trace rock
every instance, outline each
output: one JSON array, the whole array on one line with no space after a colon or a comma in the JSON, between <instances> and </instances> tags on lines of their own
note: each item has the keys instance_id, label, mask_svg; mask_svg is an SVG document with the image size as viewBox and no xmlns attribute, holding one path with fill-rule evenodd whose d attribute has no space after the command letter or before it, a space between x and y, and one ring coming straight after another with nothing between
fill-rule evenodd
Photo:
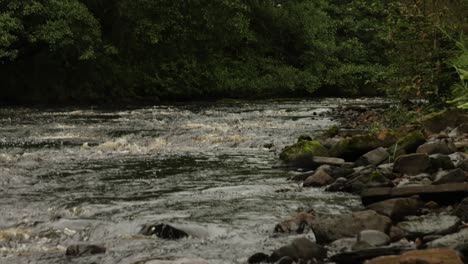
<instances>
[{"instance_id":1,"label":"rock","mask_svg":"<svg viewBox=\"0 0 468 264\"><path fill-rule=\"evenodd\" d=\"M389 234L391 241L401 241L399 240L404 239L409 235L405 231L395 226L392 226L390 229Z\"/></svg>"},{"instance_id":2,"label":"rock","mask_svg":"<svg viewBox=\"0 0 468 264\"><path fill-rule=\"evenodd\" d=\"M286 256L284 257L283 257L275 263L280 264L292 264L294 263L294 259L290 258L292 257Z\"/></svg>"},{"instance_id":3,"label":"rock","mask_svg":"<svg viewBox=\"0 0 468 264\"><path fill-rule=\"evenodd\" d=\"M426 139L424 135L421 131L413 131L408 133L404 136L398 139L396 143L390 147L389 147L388 151L392 157L396 158L397 157L401 155L403 155L414 152L420 145L426 142Z\"/></svg>"},{"instance_id":4,"label":"rock","mask_svg":"<svg viewBox=\"0 0 468 264\"><path fill-rule=\"evenodd\" d=\"M328 247L329 251L336 253L348 252L352 251L352 246L357 242L356 238L342 238L337 240L336 240L329 244Z\"/></svg>"},{"instance_id":5,"label":"rock","mask_svg":"<svg viewBox=\"0 0 468 264\"><path fill-rule=\"evenodd\" d=\"M464 171L460 169L453 169L455 170L445 171L441 171L437 173L433 182L434 185L450 183L462 183L467 181L467 177Z\"/></svg>"},{"instance_id":6,"label":"rock","mask_svg":"<svg viewBox=\"0 0 468 264\"><path fill-rule=\"evenodd\" d=\"M363 190L367 188L381 187L388 186L393 186L393 183L383 175L373 166L370 166L358 171L349 176L349 179L346 184L345 191L355 193L359 193Z\"/></svg>"},{"instance_id":7,"label":"rock","mask_svg":"<svg viewBox=\"0 0 468 264\"><path fill-rule=\"evenodd\" d=\"M431 167L435 170L441 169L446 170L454 169L455 167L453 163L448 155L440 154L432 154L434 155L430 155L430 157Z\"/></svg>"},{"instance_id":8,"label":"rock","mask_svg":"<svg viewBox=\"0 0 468 264\"><path fill-rule=\"evenodd\" d=\"M155 235L158 237L165 239L179 239L190 236L187 233L174 227L170 225L164 224L145 224L141 229L139 233L146 236L150 236Z\"/></svg>"},{"instance_id":9,"label":"rock","mask_svg":"<svg viewBox=\"0 0 468 264\"><path fill-rule=\"evenodd\" d=\"M357 241L352 247L352 251L356 251L363 250L371 248L373 248L373 246L365 241Z\"/></svg>"},{"instance_id":10,"label":"rock","mask_svg":"<svg viewBox=\"0 0 468 264\"><path fill-rule=\"evenodd\" d=\"M274 229L274 232L283 233L295 233L299 234L306 233L310 231L310 227L315 218L313 214L308 213L304 212L301 212L286 220L276 225Z\"/></svg>"},{"instance_id":11,"label":"rock","mask_svg":"<svg viewBox=\"0 0 468 264\"><path fill-rule=\"evenodd\" d=\"M269 256L263 253L256 253L247 259L249 264L254 264L268 262L269 260Z\"/></svg>"},{"instance_id":12,"label":"rock","mask_svg":"<svg viewBox=\"0 0 468 264\"><path fill-rule=\"evenodd\" d=\"M384 256L376 258L366 262L366 264L462 264L462 261L455 250L451 249L441 248L436 249L416 250L406 252L401 255L397 256Z\"/></svg>"},{"instance_id":13,"label":"rock","mask_svg":"<svg viewBox=\"0 0 468 264\"><path fill-rule=\"evenodd\" d=\"M329 192L340 192L345 191L346 187L346 182L349 181L345 178L341 177L337 179L336 178L335 182L328 186L325 190Z\"/></svg>"},{"instance_id":14,"label":"rock","mask_svg":"<svg viewBox=\"0 0 468 264\"><path fill-rule=\"evenodd\" d=\"M441 208L439 207L441 206L437 203L433 201L430 201L424 204L424 208L430 209L433 210Z\"/></svg>"},{"instance_id":15,"label":"rock","mask_svg":"<svg viewBox=\"0 0 468 264\"><path fill-rule=\"evenodd\" d=\"M67 247L66 252L66 256L77 257L92 255L98 254L102 254L106 252L106 248L102 246L96 245L80 244L78 245L71 245Z\"/></svg>"},{"instance_id":16,"label":"rock","mask_svg":"<svg viewBox=\"0 0 468 264\"><path fill-rule=\"evenodd\" d=\"M393 198L395 199L390 199L375 203L366 206L367 209L376 211L379 214L387 216L395 220L398 220L410 215L417 215L422 207L422 201L418 198Z\"/></svg>"},{"instance_id":17,"label":"rock","mask_svg":"<svg viewBox=\"0 0 468 264\"><path fill-rule=\"evenodd\" d=\"M463 160L465 161L461 161L457 167L465 171L466 172L468 172L468 159Z\"/></svg>"},{"instance_id":18,"label":"rock","mask_svg":"<svg viewBox=\"0 0 468 264\"><path fill-rule=\"evenodd\" d=\"M376 166L389 159L389 154L385 148L381 147L368 152L362 156L356 161L356 165L361 166L371 165Z\"/></svg>"},{"instance_id":19,"label":"rock","mask_svg":"<svg viewBox=\"0 0 468 264\"><path fill-rule=\"evenodd\" d=\"M313 171L308 171L297 174L295 174L289 177L289 180L296 181L301 181L299 182L305 181L308 177L313 175L316 172L312 170Z\"/></svg>"},{"instance_id":20,"label":"rock","mask_svg":"<svg viewBox=\"0 0 468 264\"><path fill-rule=\"evenodd\" d=\"M301 260L306 261L322 260L327 257L327 252L325 248L311 241L306 238L298 238L293 240L291 244L283 247L273 252L269 259L270 262L275 262L285 257L289 257L293 259L293 260L297 262Z\"/></svg>"},{"instance_id":21,"label":"rock","mask_svg":"<svg viewBox=\"0 0 468 264\"><path fill-rule=\"evenodd\" d=\"M427 248L437 248L442 247L455 248L460 245L465 244L468 239L468 229L461 229L459 232L447 235L440 238L432 241L426 244Z\"/></svg>"},{"instance_id":22,"label":"rock","mask_svg":"<svg viewBox=\"0 0 468 264\"><path fill-rule=\"evenodd\" d=\"M436 154L447 154L445 155L451 154L457 151L456 147L451 139L440 139L442 140L431 141L433 142L428 142L418 147L416 152L425 154L429 155Z\"/></svg>"},{"instance_id":23,"label":"rock","mask_svg":"<svg viewBox=\"0 0 468 264\"><path fill-rule=\"evenodd\" d=\"M182 259L170 260L163 260L159 259L149 260L142 262L136 262L139 264L209 264L208 261L207 261L203 259L183 258Z\"/></svg>"},{"instance_id":24,"label":"rock","mask_svg":"<svg viewBox=\"0 0 468 264\"><path fill-rule=\"evenodd\" d=\"M306 141L312 141L313 139L310 135L306 134L302 134L304 135L300 135L298 138L297 142Z\"/></svg>"},{"instance_id":25,"label":"rock","mask_svg":"<svg viewBox=\"0 0 468 264\"><path fill-rule=\"evenodd\" d=\"M313 158L313 162L318 166L323 165L342 166L345 162L345 160L338 158L326 157L314 156Z\"/></svg>"},{"instance_id":26,"label":"rock","mask_svg":"<svg viewBox=\"0 0 468 264\"><path fill-rule=\"evenodd\" d=\"M399 246L393 247L386 247L370 248L356 251L340 253L335 255L331 256L331 260L339 264L351 264L362 263L366 260L375 258L381 256L394 255L399 254L406 249Z\"/></svg>"},{"instance_id":27,"label":"rock","mask_svg":"<svg viewBox=\"0 0 468 264\"><path fill-rule=\"evenodd\" d=\"M305 140L298 142L293 145L289 146L284 149L283 150L280 155L280 159L286 162L291 162L299 156L299 155L304 154L310 154L314 156L329 156L328 150L319 143L318 141L314 140L310 141L308 140Z\"/></svg>"},{"instance_id":28,"label":"rock","mask_svg":"<svg viewBox=\"0 0 468 264\"><path fill-rule=\"evenodd\" d=\"M448 204L460 201L464 198L468 196L468 183L453 183L451 184L432 185L416 186L407 186L392 188L371 188L363 190L360 195L363 203L365 205L388 199L402 197L407 197L415 195L419 195L424 201L435 201L441 204Z\"/></svg>"},{"instance_id":29,"label":"rock","mask_svg":"<svg viewBox=\"0 0 468 264\"><path fill-rule=\"evenodd\" d=\"M350 138L343 139L335 144L330 150L330 155L334 157L338 157L353 161L357 159L362 155L372 150L376 149L380 147L386 147L392 144L394 140L386 138L379 138L378 135L357 135Z\"/></svg>"},{"instance_id":30,"label":"rock","mask_svg":"<svg viewBox=\"0 0 468 264\"><path fill-rule=\"evenodd\" d=\"M398 223L397 227L405 231L414 238L430 235L444 235L449 233L455 231L460 223L460 219L458 217L449 215L425 215L419 216L408 217L408 220Z\"/></svg>"},{"instance_id":31,"label":"rock","mask_svg":"<svg viewBox=\"0 0 468 264\"><path fill-rule=\"evenodd\" d=\"M461 220L465 222L468 221L468 198L465 198L456 206L452 214L458 216Z\"/></svg>"},{"instance_id":32,"label":"rock","mask_svg":"<svg viewBox=\"0 0 468 264\"><path fill-rule=\"evenodd\" d=\"M397 158L394 164L394 171L400 173L408 175L416 175L426 171L430 168L430 160L428 155L426 154L414 153L416 154L403 155Z\"/></svg>"},{"instance_id":33,"label":"rock","mask_svg":"<svg viewBox=\"0 0 468 264\"><path fill-rule=\"evenodd\" d=\"M391 220L387 217L378 214L374 211L362 211L360 212L356 212L338 215L320 216L316 216L312 223L312 227L318 243L327 243L342 238L355 236L360 232L364 230L377 230L385 233L389 228L391 224Z\"/></svg>"},{"instance_id":34,"label":"rock","mask_svg":"<svg viewBox=\"0 0 468 264\"><path fill-rule=\"evenodd\" d=\"M437 133L443 130L448 127L457 127L457 126L467 122L468 118L466 114L462 110L456 109L449 109L427 115L421 118L420 121L426 132L430 134L433 133Z\"/></svg>"},{"instance_id":35,"label":"rock","mask_svg":"<svg viewBox=\"0 0 468 264\"><path fill-rule=\"evenodd\" d=\"M332 177L336 179L339 178L345 178L354 173L354 169L345 167L341 166L343 167L331 167L329 173Z\"/></svg>"},{"instance_id":36,"label":"rock","mask_svg":"<svg viewBox=\"0 0 468 264\"><path fill-rule=\"evenodd\" d=\"M334 182L335 179L328 174L324 169L318 169L315 173L307 178L304 182L303 186L306 187L320 187L328 185Z\"/></svg>"},{"instance_id":37,"label":"rock","mask_svg":"<svg viewBox=\"0 0 468 264\"><path fill-rule=\"evenodd\" d=\"M374 230L363 230L358 234L357 239L358 242L365 242L374 247L376 247L386 245L390 243L390 237L386 234L380 231Z\"/></svg>"}]
</instances>

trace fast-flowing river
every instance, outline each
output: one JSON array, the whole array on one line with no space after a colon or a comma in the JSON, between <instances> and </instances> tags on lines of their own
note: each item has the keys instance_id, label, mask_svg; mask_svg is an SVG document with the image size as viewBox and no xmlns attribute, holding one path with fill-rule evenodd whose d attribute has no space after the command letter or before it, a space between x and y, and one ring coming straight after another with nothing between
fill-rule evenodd
<instances>
[{"instance_id":1,"label":"fast-flowing river","mask_svg":"<svg viewBox=\"0 0 468 264\"><path fill-rule=\"evenodd\" d=\"M357 198L347 194L327 193L318 188L304 189L287 179L292 172L274 166L278 159L277 155L282 148L304 133L312 134L336 123L329 116L329 111L341 104L365 103L369 101L323 99L312 101L286 100L280 101L204 103L107 110L96 108L51 109L43 108L0 108L0 263L181 263L184 258L189 264L201 259L209 263L245 263L249 256L260 251L267 253L287 243L293 237L273 235L273 227L281 220L299 210L313 208L319 212L335 214L351 210L360 206ZM148 223L170 223L191 228L197 236L174 241L136 235L142 225ZM67 246L81 243L97 244L107 247L106 254L77 258L67 258L64 253Z\"/></svg>"}]
</instances>

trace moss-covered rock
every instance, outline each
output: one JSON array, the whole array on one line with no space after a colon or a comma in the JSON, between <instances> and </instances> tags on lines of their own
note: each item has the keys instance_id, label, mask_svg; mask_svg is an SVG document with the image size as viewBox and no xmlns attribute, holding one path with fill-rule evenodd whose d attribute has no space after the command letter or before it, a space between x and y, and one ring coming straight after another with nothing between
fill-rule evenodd
<instances>
[{"instance_id":1,"label":"moss-covered rock","mask_svg":"<svg viewBox=\"0 0 468 264\"><path fill-rule=\"evenodd\" d=\"M287 147L282 151L280 155L280 159L286 162L289 162L293 160L297 157L303 154L310 154L316 156L329 156L328 150L316 140L303 140L298 142L293 145Z\"/></svg>"},{"instance_id":2,"label":"moss-covered rock","mask_svg":"<svg viewBox=\"0 0 468 264\"><path fill-rule=\"evenodd\" d=\"M439 112L432 113L421 118L420 122L426 133L430 134L433 133L437 133L443 130L448 127L452 127L453 128L466 122L468 122L468 114L464 111L460 109L447 109Z\"/></svg>"},{"instance_id":3,"label":"moss-covered rock","mask_svg":"<svg viewBox=\"0 0 468 264\"><path fill-rule=\"evenodd\" d=\"M310 135L306 134L303 134L299 136L297 142L306 141L312 141L313 139Z\"/></svg>"},{"instance_id":4,"label":"moss-covered rock","mask_svg":"<svg viewBox=\"0 0 468 264\"><path fill-rule=\"evenodd\" d=\"M387 147L393 143L393 139L388 137L382 138L379 137L379 133L374 134L366 135L357 135L350 138L346 138L341 140L334 145L330 150L330 155L333 157L338 157L353 161L357 159L362 155L372 150L376 149L380 147Z\"/></svg>"},{"instance_id":5,"label":"moss-covered rock","mask_svg":"<svg viewBox=\"0 0 468 264\"><path fill-rule=\"evenodd\" d=\"M402 155L415 152L418 147L426 142L426 139L424 135L421 131L417 130L409 133L399 138L396 143L389 148L389 150L391 157L395 158Z\"/></svg>"}]
</instances>

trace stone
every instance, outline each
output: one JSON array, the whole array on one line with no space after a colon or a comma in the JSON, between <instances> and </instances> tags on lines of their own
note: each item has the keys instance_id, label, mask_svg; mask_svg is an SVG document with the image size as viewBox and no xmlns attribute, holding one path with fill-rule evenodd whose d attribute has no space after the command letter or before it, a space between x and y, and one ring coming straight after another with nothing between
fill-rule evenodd
<instances>
[{"instance_id":1,"label":"stone","mask_svg":"<svg viewBox=\"0 0 468 264\"><path fill-rule=\"evenodd\" d=\"M330 156L342 158L348 160L353 161L357 159L362 155L370 151L380 147L387 147L391 145L394 141L388 138L381 138L376 134L372 135L356 135L349 138L345 138L336 143L330 150Z\"/></svg>"},{"instance_id":2,"label":"stone","mask_svg":"<svg viewBox=\"0 0 468 264\"><path fill-rule=\"evenodd\" d=\"M436 249L416 250L406 252L401 255L395 256L383 256L367 261L366 264L462 264L462 261L455 250L451 249L441 248Z\"/></svg>"},{"instance_id":3,"label":"stone","mask_svg":"<svg viewBox=\"0 0 468 264\"><path fill-rule=\"evenodd\" d=\"M348 252L352 251L352 246L357 242L356 238L342 238L334 241L328 245L328 248L330 252L337 253Z\"/></svg>"},{"instance_id":4,"label":"stone","mask_svg":"<svg viewBox=\"0 0 468 264\"><path fill-rule=\"evenodd\" d=\"M405 231L395 226L392 226L390 229L389 234L391 241L395 242L396 241L401 241L399 240L404 239L409 235Z\"/></svg>"},{"instance_id":5,"label":"stone","mask_svg":"<svg viewBox=\"0 0 468 264\"><path fill-rule=\"evenodd\" d=\"M390 218L378 214L374 211L366 210L368 211L363 211L344 214L323 216L316 216L312 223L312 227L318 243L327 243L341 238L350 237L355 237L360 232L364 230L377 230L382 232L386 232L390 228L391 222Z\"/></svg>"},{"instance_id":6,"label":"stone","mask_svg":"<svg viewBox=\"0 0 468 264\"><path fill-rule=\"evenodd\" d=\"M331 167L329 173L332 177L336 179L339 178L346 178L353 173L354 173L354 169L345 167Z\"/></svg>"},{"instance_id":7,"label":"stone","mask_svg":"<svg viewBox=\"0 0 468 264\"><path fill-rule=\"evenodd\" d=\"M264 263L269 261L269 255L259 252L261 253L256 253L252 255L252 256L248 258L248 263L251 264Z\"/></svg>"},{"instance_id":8,"label":"stone","mask_svg":"<svg viewBox=\"0 0 468 264\"><path fill-rule=\"evenodd\" d=\"M444 235L449 233L455 231L460 223L460 219L458 217L449 215L428 215L408 217L407 220L401 222L397 224L397 227L403 230L408 233L411 237L415 238L430 235Z\"/></svg>"},{"instance_id":9,"label":"stone","mask_svg":"<svg viewBox=\"0 0 468 264\"><path fill-rule=\"evenodd\" d=\"M363 189L378 187L393 186L393 183L388 179L373 166L369 166L364 169L355 171L356 172L349 176L349 180L346 184L345 191L356 193L360 193Z\"/></svg>"},{"instance_id":10,"label":"stone","mask_svg":"<svg viewBox=\"0 0 468 264\"><path fill-rule=\"evenodd\" d=\"M429 134L437 133L442 131L448 127L456 127L464 123L468 122L468 116L461 110L454 108L455 109L450 109L439 111L441 112L432 113L423 117L419 120L421 123L425 131Z\"/></svg>"},{"instance_id":11,"label":"stone","mask_svg":"<svg viewBox=\"0 0 468 264\"><path fill-rule=\"evenodd\" d=\"M346 187L346 182L349 181L345 178L341 177L337 179L336 179L334 183L330 184L325 190L329 192L341 192L345 191Z\"/></svg>"},{"instance_id":12,"label":"stone","mask_svg":"<svg viewBox=\"0 0 468 264\"><path fill-rule=\"evenodd\" d=\"M284 257L283 257L275 263L280 264L292 264L294 263L294 259L290 258L292 257L286 256Z\"/></svg>"},{"instance_id":13,"label":"stone","mask_svg":"<svg viewBox=\"0 0 468 264\"><path fill-rule=\"evenodd\" d=\"M306 238L295 238L290 245L284 246L278 249L273 252L269 259L270 262L275 262L285 257L292 258L295 262L302 261L312 261L317 260L321 261L327 257L327 250L323 247L313 242Z\"/></svg>"},{"instance_id":14,"label":"stone","mask_svg":"<svg viewBox=\"0 0 468 264\"><path fill-rule=\"evenodd\" d=\"M375 203L366 206L367 209L376 211L378 213L389 217L395 220L401 219L407 216L420 214L419 212L423 204L419 198L393 198L395 199L390 199Z\"/></svg>"},{"instance_id":15,"label":"stone","mask_svg":"<svg viewBox=\"0 0 468 264\"><path fill-rule=\"evenodd\" d=\"M420 145L426 142L426 139L424 135L421 131L416 130L408 133L404 136L398 139L396 143L390 147L389 147L388 151L393 158L395 158L401 155L403 155L414 152Z\"/></svg>"},{"instance_id":16,"label":"stone","mask_svg":"<svg viewBox=\"0 0 468 264\"><path fill-rule=\"evenodd\" d=\"M345 160L343 159L330 157L326 157L314 156L313 158L313 162L318 166L323 165L342 166L345 162Z\"/></svg>"},{"instance_id":17,"label":"stone","mask_svg":"<svg viewBox=\"0 0 468 264\"><path fill-rule=\"evenodd\" d=\"M76 245L71 245L67 247L65 255L67 256L74 257L78 257L87 256L91 255L102 254L106 252L106 248L102 246L98 245L82 244L78 244Z\"/></svg>"},{"instance_id":18,"label":"stone","mask_svg":"<svg viewBox=\"0 0 468 264\"><path fill-rule=\"evenodd\" d=\"M275 226L274 231L274 232L281 233L295 233L299 234L306 233L310 231L310 227L315 217L314 215L306 212L301 212L284 221L283 221Z\"/></svg>"},{"instance_id":19,"label":"stone","mask_svg":"<svg viewBox=\"0 0 468 264\"><path fill-rule=\"evenodd\" d=\"M466 172L468 172L468 159L464 159L466 160L461 161L457 167L465 171Z\"/></svg>"},{"instance_id":20,"label":"stone","mask_svg":"<svg viewBox=\"0 0 468 264\"><path fill-rule=\"evenodd\" d=\"M384 247L370 248L349 252L345 252L336 254L330 257L331 261L335 262L339 264L351 264L362 263L367 260L375 258L381 256L394 255L399 254L403 251L408 250L399 246L395 246L393 247Z\"/></svg>"},{"instance_id":21,"label":"stone","mask_svg":"<svg viewBox=\"0 0 468 264\"><path fill-rule=\"evenodd\" d=\"M432 200L441 204L448 204L461 201L464 198L468 196L468 183L452 183L448 184L433 185L413 186L407 186L392 188L389 187L385 188L371 188L363 190L360 194L362 202L365 205L388 199L402 197L407 197L415 195L419 195L424 200L428 201Z\"/></svg>"},{"instance_id":22,"label":"stone","mask_svg":"<svg viewBox=\"0 0 468 264\"><path fill-rule=\"evenodd\" d=\"M467 177L464 171L460 169L453 169L455 170L445 171L441 171L437 173L433 182L434 186L435 185L450 183L462 183L467 181Z\"/></svg>"},{"instance_id":23,"label":"stone","mask_svg":"<svg viewBox=\"0 0 468 264\"><path fill-rule=\"evenodd\" d=\"M430 209L433 210L441 208L439 207L441 206L437 203L433 201L430 201L424 204L424 208Z\"/></svg>"},{"instance_id":24,"label":"stone","mask_svg":"<svg viewBox=\"0 0 468 264\"><path fill-rule=\"evenodd\" d=\"M398 173L409 175L416 175L422 173L426 171L430 168L430 160L428 155L426 154L414 153L416 154L403 155L397 158L394 164L394 171Z\"/></svg>"},{"instance_id":25,"label":"stone","mask_svg":"<svg viewBox=\"0 0 468 264\"><path fill-rule=\"evenodd\" d=\"M280 154L280 159L286 162L291 162L302 154L309 154L315 156L325 156L325 157L329 156L328 150L317 141L315 140L310 141L308 140L304 140L296 143L283 149L283 150Z\"/></svg>"},{"instance_id":26,"label":"stone","mask_svg":"<svg viewBox=\"0 0 468 264\"><path fill-rule=\"evenodd\" d=\"M386 148L381 147L368 152L362 156L356 161L356 165L361 166L371 165L376 166L389 159L389 154Z\"/></svg>"},{"instance_id":27,"label":"stone","mask_svg":"<svg viewBox=\"0 0 468 264\"><path fill-rule=\"evenodd\" d=\"M386 234L380 231L374 230L362 230L357 236L357 241L360 242L365 242L374 247L382 246L386 245L390 243L390 237Z\"/></svg>"},{"instance_id":28,"label":"stone","mask_svg":"<svg viewBox=\"0 0 468 264\"><path fill-rule=\"evenodd\" d=\"M439 248L441 247L456 248L461 245L466 243L467 240L468 242L468 229L461 229L461 230L457 232L452 234L446 235L440 238L427 243L426 246L429 248Z\"/></svg>"},{"instance_id":29,"label":"stone","mask_svg":"<svg viewBox=\"0 0 468 264\"><path fill-rule=\"evenodd\" d=\"M310 176L304 181L303 186L306 187L320 187L328 185L334 182L335 179L331 176L323 169L319 168L314 174Z\"/></svg>"},{"instance_id":30,"label":"stone","mask_svg":"<svg viewBox=\"0 0 468 264\"><path fill-rule=\"evenodd\" d=\"M468 198L465 198L456 206L453 212L453 215L458 216L461 220L465 222L468 221Z\"/></svg>"},{"instance_id":31,"label":"stone","mask_svg":"<svg viewBox=\"0 0 468 264\"><path fill-rule=\"evenodd\" d=\"M151 236L155 235L160 238L167 239L172 239L174 240L184 238L189 236L186 232L176 228L170 225L164 224L145 224L141 229L139 233L140 234L147 236Z\"/></svg>"},{"instance_id":32,"label":"stone","mask_svg":"<svg viewBox=\"0 0 468 264\"><path fill-rule=\"evenodd\" d=\"M434 155L430 155L430 157L431 167L435 170L441 169L446 170L454 169L455 167L452 161L448 155L440 154L432 154Z\"/></svg>"},{"instance_id":33,"label":"stone","mask_svg":"<svg viewBox=\"0 0 468 264\"><path fill-rule=\"evenodd\" d=\"M429 155L436 154L447 154L445 155L451 154L457 151L456 147L451 139L445 138L447 139L442 139L430 142L428 142L418 147L416 152L425 154Z\"/></svg>"}]
</instances>

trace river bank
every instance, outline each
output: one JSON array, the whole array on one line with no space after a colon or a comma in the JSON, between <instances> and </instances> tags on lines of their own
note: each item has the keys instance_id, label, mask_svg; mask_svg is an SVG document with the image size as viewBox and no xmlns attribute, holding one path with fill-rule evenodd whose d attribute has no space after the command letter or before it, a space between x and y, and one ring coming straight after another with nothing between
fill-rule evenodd
<instances>
[{"instance_id":1,"label":"river bank","mask_svg":"<svg viewBox=\"0 0 468 264\"><path fill-rule=\"evenodd\" d=\"M275 233L290 234L314 233L315 243L306 239L296 239L290 244L274 251L270 254L258 253L249 258L249 263L320 263L324 262L345 263L462 263L467 261L467 250L468 230L465 223L468 219L468 114L459 110L451 109L428 115L397 129L382 129L361 133L341 131L338 126L316 135L302 135L295 144L284 149L279 157L291 168L301 168L307 171L295 176L292 180L300 182L304 187L323 188L329 192L350 192L360 196L364 209L340 215L329 215L318 212L312 207L281 222L275 227ZM379 110L367 111L361 107L346 110L344 116L354 116L353 120L345 122L345 127L355 128L356 122L369 123Z\"/></svg>"}]
</instances>

